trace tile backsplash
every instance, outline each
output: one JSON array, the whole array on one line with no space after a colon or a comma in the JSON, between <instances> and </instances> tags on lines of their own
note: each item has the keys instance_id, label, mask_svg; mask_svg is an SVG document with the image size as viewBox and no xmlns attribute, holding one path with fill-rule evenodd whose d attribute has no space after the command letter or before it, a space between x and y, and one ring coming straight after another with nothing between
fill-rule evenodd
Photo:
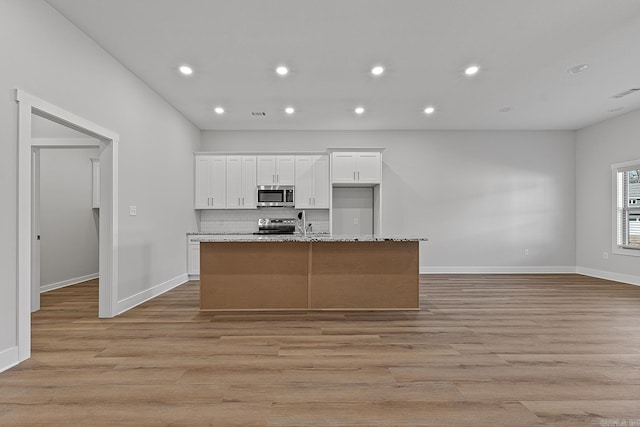
<instances>
[{"instance_id":1,"label":"tile backsplash","mask_svg":"<svg viewBox=\"0 0 640 427\"><path fill-rule=\"evenodd\" d=\"M261 208L257 209L245 210L240 209L210 210L201 210L199 231L210 233L240 233L238 234L251 233L257 231L257 222L259 218L297 218L297 214L302 210L291 208ZM312 224L313 232L329 232L329 209L310 209L305 211L307 224Z\"/></svg>"}]
</instances>

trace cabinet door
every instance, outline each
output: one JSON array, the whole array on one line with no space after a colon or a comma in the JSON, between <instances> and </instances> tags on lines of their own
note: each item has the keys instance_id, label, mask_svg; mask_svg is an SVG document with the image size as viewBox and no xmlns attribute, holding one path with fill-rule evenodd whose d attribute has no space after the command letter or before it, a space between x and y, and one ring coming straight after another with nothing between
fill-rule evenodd
<instances>
[{"instance_id":1,"label":"cabinet door","mask_svg":"<svg viewBox=\"0 0 640 427\"><path fill-rule=\"evenodd\" d=\"M226 156L211 156L211 179L210 183L211 195L211 203L210 208L217 209L222 209L226 207Z\"/></svg>"},{"instance_id":2,"label":"cabinet door","mask_svg":"<svg viewBox=\"0 0 640 427\"><path fill-rule=\"evenodd\" d=\"M226 208L235 209L242 207L241 199L242 189L242 156L227 156L226 163Z\"/></svg>"},{"instance_id":3,"label":"cabinet door","mask_svg":"<svg viewBox=\"0 0 640 427\"><path fill-rule=\"evenodd\" d=\"M257 209L256 190L256 156L242 156L242 188L241 195L242 207L245 209Z\"/></svg>"},{"instance_id":4,"label":"cabinet door","mask_svg":"<svg viewBox=\"0 0 640 427\"><path fill-rule=\"evenodd\" d=\"M332 183L352 183L356 182L356 159L354 153L338 152L332 154Z\"/></svg>"},{"instance_id":5,"label":"cabinet door","mask_svg":"<svg viewBox=\"0 0 640 427\"><path fill-rule=\"evenodd\" d=\"M356 180L360 183L381 183L381 170L380 153L376 152L371 153L359 153L356 155L357 161Z\"/></svg>"},{"instance_id":6,"label":"cabinet door","mask_svg":"<svg viewBox=\"0 0 640 427\"><path fill-rule=\"evenodd\" d=\"M210 157L195 157L195 208L197 209L210 208L211 202L210 186L211 178L211 174Z\"/></svg>"},{"instance_id":7,"label":"cabinet door","mask_svg":"<svg viewBox=\"0 0 640 427\"><path fill-rule=\"evenodd\" d=\"M276 156L257 156L257 185L276 185Z\"/></svg>"},{"instance_id":8,"label":"cabinet door","mask_svg":"<svg viewBox=\"0 0 640 427\"><path fill-rule=\"evenodd\" d=\"M319 156L315 156L313 171L313 208L329 208L329 187L330 183L329 178L329 163L328 156L324 155Z\"/></svg>"},{"instance_id":9,"label":"cabinet door","mask_svg":"<svg viewBox=\"0 0 640 427\"><path fill-rule=\"evenodd\" d=\"M225 156L197 156L195 159L195 209L213 209L224 208L226 204L226 165Z\"/></svg>"},{"instance_id":10,"label":"cabinet door","mask_svg":"<svg viewBox=\"0 0 640 427\"><path fill-rule=\"evenodd\" d=\"M200 243L189 243L188 246L188 275L200 275Z\"/></svg>"},{"instance_id":11,"label":"cabinet door","mask_svg":"<svg viewBox=\"0 0 640 427\"><path fill-rule=\"evenodd\" d=\"M276 185L295 185L295 156L291 155L292 156L276 156Z\"/></svg>"},{"instance_id":12,"label":"cabinet door","mask_svg":"<svg viewBox=\"0 0 640 427\"><path fill-rule=\"evenodd\" d=\"M309 208L313 206L312 200L313 196L313 164L314 156L296 156L295 161L295 206L300 209Z\"/></svg>"}]
</instances>

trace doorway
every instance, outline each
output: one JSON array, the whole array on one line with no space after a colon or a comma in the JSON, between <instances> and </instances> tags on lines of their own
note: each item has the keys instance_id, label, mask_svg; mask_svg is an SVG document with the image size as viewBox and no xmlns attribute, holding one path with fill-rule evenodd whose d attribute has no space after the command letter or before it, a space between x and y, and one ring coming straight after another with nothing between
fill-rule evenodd
<instances>
[{"instance_id":1,"label":"doorway","mask_svg":"<svg viewBox=\"0 0 640 427\"><path fill-rule=\"evenodd\" d=\"M28 359L31 353L31 315L32 301L39 299L39 279L37 283L37 297L34 289L37 282L33 280L34 252L34 241L37 241L37 223L34 219L36 210L34 185L37 181L37 153L44 148L65 148L86 146L86 141L75 142L68 140L64 142L52 140L37 140L32 137L32 114L46 119L98 140L100 165L99 270L99 317L112 317L117 315L117 241L118 147L119 135L79 116L18 89L15 94L18 105L18 281L17 315L18 319L18 343L19 362Z\"/></svg>"}]
</instances>

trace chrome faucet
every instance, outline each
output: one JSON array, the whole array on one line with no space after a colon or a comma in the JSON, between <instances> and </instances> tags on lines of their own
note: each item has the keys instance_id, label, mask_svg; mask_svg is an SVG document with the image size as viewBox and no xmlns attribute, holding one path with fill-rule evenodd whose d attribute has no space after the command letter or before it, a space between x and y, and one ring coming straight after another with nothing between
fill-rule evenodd
<instances>
[{"instance_id":1,"label":"chrome faucet","mask_svg":"<svg viewBox=\"0 0 640 427\"><path fill-rule=\"evenodd\" d=\"M304 209L302 211L298 213L298 227L300 231L303 236L306 236L307 232L306 218Z\"/></svg>"}]
</instances>

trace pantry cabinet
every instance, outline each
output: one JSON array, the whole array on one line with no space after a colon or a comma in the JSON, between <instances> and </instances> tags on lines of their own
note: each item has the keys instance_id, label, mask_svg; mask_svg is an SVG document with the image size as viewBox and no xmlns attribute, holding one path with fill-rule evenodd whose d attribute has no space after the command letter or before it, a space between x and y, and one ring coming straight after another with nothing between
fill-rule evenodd
<instances>
[{"instance_id":1,"label":"pantry cabinet","mask_svg":"<svg viewBox=\"0 0 640 427\"><path fill-rule=\"evenodd\" d=\"M295 157L295 207L301 209L322 208L329 209L329 163L328 156L324 155L300 155Z\"/></svg>"},{"instance_id":2,"label":"pantry cabinet","mask_svg":"<svg viewBox=\"0 0 640 427\"><path fill-rule=\"evenodd\" d=\"M295 181L294 171L295 169L295 156L291 155L275 156L261 156L257 156L257 185L294 185Z\"/></svg>"},{"instance_id":3,"label":"pantry cabinet","mask_svg":"<svg viewBox=\"0 0 640 427\"><path fill-rule=\"evenodd\" d=\"M365 184L374 185L381 183L381 170L382 168L380 152L332 152L332 184Z\"/></svg>"}]
</instances>

